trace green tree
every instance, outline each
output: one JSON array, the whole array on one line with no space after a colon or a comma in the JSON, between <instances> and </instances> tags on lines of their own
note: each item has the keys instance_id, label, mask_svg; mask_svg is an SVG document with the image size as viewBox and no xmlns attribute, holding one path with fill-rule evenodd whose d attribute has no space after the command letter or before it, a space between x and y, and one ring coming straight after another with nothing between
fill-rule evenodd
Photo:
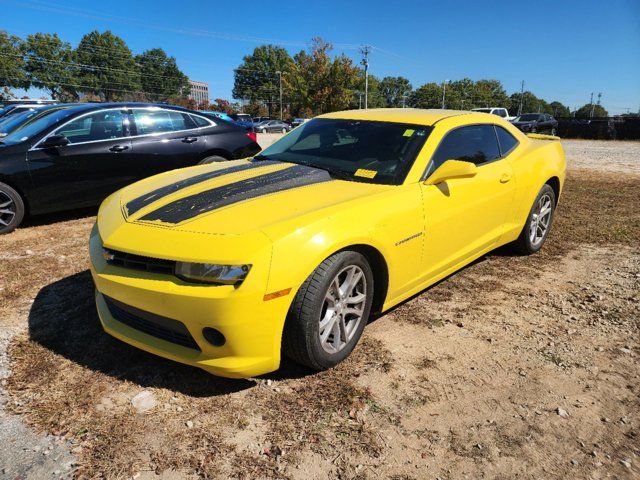
<instances>
[{"instance_id":1,"label":"green tree","mask_svg":"<svg viewBox=\"0 0 640 480\"><path fill-rule=\"evenodd\" d=\"M477 80L474 85L474 107L499 107L508 108L510 104L510 99L500 81L493 79Z\"/></svg>"},{"instance_id":2,"label":"green tree","mask_svg":"<svg viewBox=\"0 0 640 480\"><path fill-rule=\"evenodd\" d=\"M87 91L95 94L107 101L113 101L140 98L140 74L131 51L123 40L109 31L103 33L93 31L82 38L75 52L78 64L80 64L79 83L87 87ZM156 78L157 83L162 83L162 78Z\"/></svg>"},{"instance_id":3,"label":"green tree","mask_svg":"<svg viewBox=\"0 0 640 480\"><path fill-rule=\"evenodd\" d=\"M518 91L510 96L510 103L509 110L512 115L517 115L519 112L520 100L522 95L522 107L521 114L542 112L547 113L548 105L545 101L538 98L531 91L525 91L523 95Z\"/></svg>"},{"instance_id":4,"label":"green tree","mask_svg":"<svg viewBox=\"0 0 640 480\"><path fill-rule=\"evenodd\" d=\"M549 105L551 112L548 112L555 117L567 117L571 116L570 109L559 101L552 101Z\"/></svg>"},{"instance_id":5,"label":"green tree","mask_svg":"<svg viewBox=\"0 0 640 480\"><path fill-rule=\"evenodd\" d=\"M135 62L139 70L140 80L141 87L150 100L162 101L166 101L174 97L186 97L190 91L190 86L188 77L178 68L175 58L167 56L166 52L160 48L155 48L146 51L135 57Z\"/></svg>"},{"instance_id":6,"label":"green tree","mask_svg":"<svg viewBox=\"0 0 640 480\"><path fill-rule=\"evenodd\" d=\"M294 56L295 67L292 76L292 90L294 94L292 98L292 113L299 115L308 115L311 111L316 114L347 109L353 100L354 94L362 81L361 70L353 64L352 60L344 55L340 55L331 60L329 53L332 49L332 45L317 37L312 40L312 45L309 52L302 51Z\"/></svg>"},{"instance_id":7,"label":"green tree","mask_svg":"<svg viewBox=\"0 0 640 480\"><path fill-rule=\"evenodd\" d=\"M282 71L283 94L290 92L290 75L294 68L293 60L284 48L273 45L265 45L255 48L252 54L245 56L240 66L235 70L234 79L233 97L239 99L246 99L253 103L263 102L269 106L269 115L279 107L279 75L275 72Z\"/></svg>"},{"instance_id":8,"label":"green tree","mask_svg":"<svg viewBox=\"0 0 640 480\"><path fill-rule=\"evenodd\" d=\"M79 70L74 60L74 52L69 42L64 42L55 34L36 33L28 36L23 46L25 61L24 68L28 75L32 86L48 91L52 98L65 101L78 101L78 96L76 89L77 77Z\"/></svg>"},{"instance_id":9,"label":"green tree","mask_svg":"<svg viewBox=\"0 0 640 480\"><path fill-rule=\"evenodd\" d=\"M574 113L577 118L604 117L609 117L608 112L600 105L595 104L595 105L589 103L582 106ZM590 114L593 108L593 115Z\"/></svg>"},{"instance_id":10,"label":"green tree","mask_svg":"<svg viewBox=\"0 0 640 480\"><path fill-rule=\"evenodd\" d=\"M414 90L410 96L410 106L417 108L432 109L441 107L442 97L442 89L441 85L432 82L420 86L418 89Z\"/></svg>"},{"instance_id":11,"label":"green tree","mask_svg":"<svg viewBox=\"0 0 640 480\"><path fill-rule=\"evenodd\" d=\"M24 58L22 52L22 42L20 38L9 34L4 31L0 31L0 85L4 87L15 88L29 88L29 80L27 75L24 70Z\"/></svg>"},{"instance_id":12,"label":"green tree","mask_svg":"<svg viewBox=\"0 0 640 480\"><path fill-rule=\"evenodd\" d=\"M409 96L412 91L412 86L410 82L407 78L401 76L395 77L391 77L384 77L380 83L379 91L385 102L385 106L390 107L401 107L406 104Z\"/></svg>"}]
</instances>

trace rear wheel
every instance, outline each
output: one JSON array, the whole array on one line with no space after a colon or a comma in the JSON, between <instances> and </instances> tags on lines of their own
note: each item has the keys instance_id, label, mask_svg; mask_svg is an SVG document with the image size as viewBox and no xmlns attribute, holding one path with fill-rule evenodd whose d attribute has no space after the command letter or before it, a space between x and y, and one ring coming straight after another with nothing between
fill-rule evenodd
<instances>
[{"instance_id":1,"label":"rear wheel","mask_svg":"<svg viewBox=\"0 0 640 480\"><path fill-rule=\"evenodd\" d=\"M283 352L296 361L316 370L323 370L334 366L349 356L360 338L370 313L373 295L373 273L365 257L357 252L343 251L329 257L307 278L296 295L288 314L283 335Z\"/></svg>"},{"instance_id":2,"label":"rear wheel","mask_svg":"<svg viewBox=\"0 0 640 480\"><path fill-rule=\"evenodd\" d=\"M6 234L18 227L24 218L25 210L24 202L18 193L10 186L0 182L0 234Z\"/></svg>"},{"instance_id":3,"label":"rear wheel","mask_svg":"<svg viewBox=\"0 0 640 480\"><path fill-rule=\"evenodd\" d=\"M556 196L554 191L549 184L545 184L540 191L531 209L524 227L519 237L513 245L517 252L527 255L534 253L540 250L546 239L550 230L556 203Z\"/></svg>"}]
</instances>

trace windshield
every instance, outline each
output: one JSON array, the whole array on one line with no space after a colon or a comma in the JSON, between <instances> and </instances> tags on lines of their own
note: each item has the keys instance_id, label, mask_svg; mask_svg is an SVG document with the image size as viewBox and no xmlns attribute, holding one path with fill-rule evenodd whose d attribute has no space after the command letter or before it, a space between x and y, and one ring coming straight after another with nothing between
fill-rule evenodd
<instances>
[{"instance_id":1,"label":"windshield","mask_svg":"<svg viewBox=\"0 0 640 480\"><path fill-rule=\"evenodd\" d=\"M305 165L327 170L346 180L397 185L402 183L432 129L427 126L374 121L325 119L314 119L305 123L266 149L257 157Z\"/></svg>"},{"instance_id":2,"label":"windshield","mask_svg":"<svg viewBox=\"0 0 640 480\"><path fill-rule=\"evenodd\" d=\"M477 108L472 110L476 112L487 113L491 113L492 109L488 108Z\"/></svg>"},{"instance_id":3,"label":"windshield","mask_svg":"<svg viewBox=\"0 0 640 480\"><path fill-rule=\"evenodd\" d=\"M513 121L520 122L528 122L535 121L539 119L539 115L537 114L526 114L518 117Z\"/></svg>"},{"instance_id":4,"label":"windshield","mask_svg":"<svg viewBox=\"0 0 640 480\"><path fill-rule=\"evenodd\" d=\"M69 108L57 110L42 117L38 117L35 121L27 122L19 128L12 132L1 140L2 143L6 145L12 145L24 142L41 132L65 120L71 113L73 109Z\"/></svg>"}]
</instances>

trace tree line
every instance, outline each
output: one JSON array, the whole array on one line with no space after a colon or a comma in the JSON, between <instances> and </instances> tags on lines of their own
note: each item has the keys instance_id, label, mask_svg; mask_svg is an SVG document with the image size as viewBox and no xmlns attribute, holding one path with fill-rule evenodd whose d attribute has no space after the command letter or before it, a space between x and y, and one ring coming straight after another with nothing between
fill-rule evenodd
<instances>
[{"instance_id":1,"label":"tree line","mask_svg":"<svg viewBox=\"0 0 640 480\"><path fill-rule=\"evenodd\" d=\"M252 115L274 115L280 107L279 101L281 77L285 115L307 117L332 111L363 107L365 86L363 69L344 54L331 57L332 45L320 38L314 38L308 51L303 50L292 56L284 48L274 45L262 45L246 56L235 71L233 97L249 101L243 108ZM586 104L572 113L567 106L556 100L548 102L529 91L508 94L499 80L491 79L473 81L469 78L443 83L427 83L414 89L409 80L402 76L388 76L381 79L374 75L368 75L368 108L394 107L441 108L444 100L444 108L466 110L482 107L503 107L508 109L512 115L519 111L522 97L521 113L538 112L547 113L557 117L568 117L574 113L579 117L589 117L593 106L595 116L607 116L606 110L599 105Z\"/></svg>"},{"instance_id":2,"label":"tree line","mask_svg":"<svg viewBox=\"0 0 640 480\"><path fill-rule=\"evenodd\" d=\"M123 39L108 31L103 32L93 31L84 35L76 47L60 39L57 34L37 33L21 38L0 30L0 85L4 87L0 96L9 96L10 88L25 89L33 87L47 91L53 99L67 102L86 101L119 101L123 100L160 101L175 103L184 103L190 90L188 78L178 67L175 58L168 56L162 48L149 49L135 56Z\"/></svg>"},{"instance_id":3,"label":"tree line","mask_svg":"<svg viewBox=\"0 0 640 480\"><path fill-rule=\"evenodd\" d=\"M93 31L84 35L75 48L56 34L34 33L24 39L0 30L0 100L9 96L10 88L25 89L33 87L47 91L53 99L67 102L84 101L157 101L230 113L244 111L253 115L277 116L280 108L280 87L282 87L282 105L285 116L309 117L332 111L365 107L364 69L345 54L332 55L333 45L320 38L313 38L309 49L290 55L286 49L275 45L257 46L251 54L245 56L234 72L233 96L238 102L219 99L199 105L187 98L190 91L188 77L179 69L175 58L170 56L161 48L153 48L135 55L123 39L109 31ZM499 80L485 79L476 81L466 78L445 83L427 83L415 88L404 76L388 76L381 78L369 74L367 102L369 108L392 107L440 108L444 102L445 108L467 110L479 107L506 107L512 115L518 112L522 102L522 112L545 112L560 118L572 115L569 108L558 101L547 102L530 92L508 94ZM607 112L599 105L586 104L572 114L581 117L606 116Z\"/></svg>"}]
</instances>

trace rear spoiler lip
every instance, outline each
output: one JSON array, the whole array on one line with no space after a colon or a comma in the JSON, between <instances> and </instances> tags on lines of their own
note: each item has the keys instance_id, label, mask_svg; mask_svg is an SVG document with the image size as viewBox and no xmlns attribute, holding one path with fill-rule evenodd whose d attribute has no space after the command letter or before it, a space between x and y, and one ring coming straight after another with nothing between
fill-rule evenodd
<instances>
[{"instance_id":1,"label":"rear spoiler lip","mask_svg":"<svg viewBox=\"0 0 640 480\"><path fill-rule=\"evenodd\" d=\"M561 138L557 136L541 134L533 133L527 133L526 136L531 139L538 140L559 141L561 140Z\"/></svg>"}]
</instances>

